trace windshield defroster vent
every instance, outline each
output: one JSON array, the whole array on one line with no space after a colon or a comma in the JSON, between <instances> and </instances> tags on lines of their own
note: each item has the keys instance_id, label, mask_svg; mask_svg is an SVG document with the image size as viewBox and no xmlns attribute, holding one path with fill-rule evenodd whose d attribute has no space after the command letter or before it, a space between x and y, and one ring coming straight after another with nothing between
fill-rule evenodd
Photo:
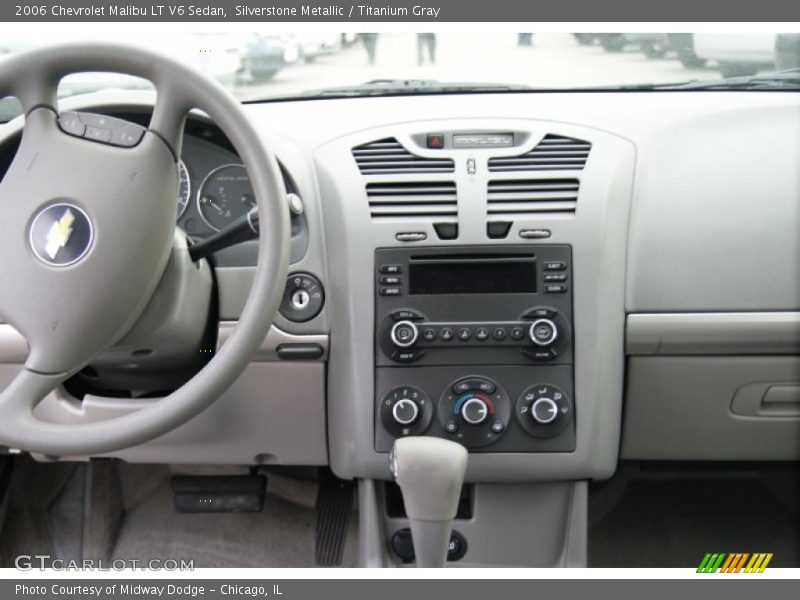
<instances>
[{"instance_id":1,"label":"windshield defroster vent","mask_svg":"<svg viewBox=\"0 0 800 600\"><path fill-rule=\"evenodd\" d=\"M458 214L456 184L450 181L432 181L430 182L384 182L367 184L366 189L371 217L375 220L418 220L422 219L439 222L457 222Z\"/></svg>"},{"instance_id":2,"label":"windshield defroster vent","mask_svg":"<svg viewBox=\"0 0 800 600\"><path fill-rule=\"evenodd\" d=\"M394 138L386 138L352 148L352 153L362 175L397 174L441 173L454 173L454 160L447 158L430 158L418 156L410 152Z\"/></svg>"},{"instance_id":3,"label":"windshield defroster vent","mask_svg":"<svg viewBox=\"0 0 800 600\"><path fill-rule=\"evenodd\" d=\"M574 213L577 205L579 183L578 179L516 179L514 180L491 180L488 185L487 210L489 217L495 219L544 213Z\"/></svg>"},{"instance_id":4,"label":"windshield defroster vent","mask_svg":"<svg viewBox=\"0 0 800 600\"><path fill-rule=\"evenodd\" d=\"M582 170L586 163L591 147L591 143L581 140L552 134L548 134L530 151L522 155L507 157L495 157L490 159L488 163L488 170L494 172L523 171L576 170Z\"/></svg>"}]
</instances>

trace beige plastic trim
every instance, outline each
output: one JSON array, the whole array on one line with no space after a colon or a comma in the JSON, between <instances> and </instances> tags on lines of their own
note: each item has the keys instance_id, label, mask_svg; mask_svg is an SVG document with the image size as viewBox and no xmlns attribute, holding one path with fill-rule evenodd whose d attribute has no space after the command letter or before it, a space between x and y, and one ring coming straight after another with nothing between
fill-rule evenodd
<instances>
[{"instance_id":1,"label":"beige plastic trim","mask_svg":"<svg viewBox=\"0 0 800 600\"><path fill-rule=\"evenodd\" d=\"M626 351L628 355L739 355L794 354L800 353L800 312L731 312L727 313L653 313L631 314L627 316L626 335Z\"/></svg>"}]
</instances>

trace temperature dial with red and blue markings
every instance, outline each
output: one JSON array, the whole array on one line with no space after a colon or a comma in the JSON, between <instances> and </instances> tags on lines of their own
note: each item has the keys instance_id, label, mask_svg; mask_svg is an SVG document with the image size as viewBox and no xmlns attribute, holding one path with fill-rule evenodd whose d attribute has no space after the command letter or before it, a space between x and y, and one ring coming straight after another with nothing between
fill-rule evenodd
<instances>
[{"instance_id":1,"label":"temperature dial with red and blue markings","mask_svg":"<svg viewBox=\"0 0 800 600\"><path fill-rule=\"evenodd\" d=\"M460 415L463 420L470 425L479 425L495 414L495 408L492 402L491 398L481 393L467 393L459 397L454 407L454 415Z\"/></svg>"},{"instance_id":2,"label":"temperature dial with red and blue markings","mask_svg":"<svg viewBox=\"0 0 800 600\"><path fill-rule=\"evenodd\" d=\"M506 431L511 413L511 403L506 393L494 382L484 377L476 376L459 379L448 386L441 396L438 409L439 421L447 437L468 447L482 447L494 442Z\"/></svg>"}]
</instances>

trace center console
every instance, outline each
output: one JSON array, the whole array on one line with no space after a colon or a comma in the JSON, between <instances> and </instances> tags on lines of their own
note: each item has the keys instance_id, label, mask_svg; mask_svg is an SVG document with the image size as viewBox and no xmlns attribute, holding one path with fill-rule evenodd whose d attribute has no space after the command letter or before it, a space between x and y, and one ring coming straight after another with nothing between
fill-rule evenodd
<instances>
[{"instance_id":1,"label":"center console","mask_svg":"<svg viewBox=\"0 0 800 600\"><path fill-rule=\"evenodd\" d=\"M409 516L394 484L390 454L395 442L449 440L468 449L463 495L452 527L457 533L453 551L462 564L536 566L585 565L587 480L608 478L615 470L618 454L623 395L626 250L636 156L634 144L607 131L554 121L451 117L452 103L427 97L419 115L441 106L440 119L401 122L354 132L321 145L314 153L327 228L328 272L326 309L332 322L327 384L329 465L337 476L359 480L359 542L364 566L396 565L405 560L401 541L408 540ZM447 132L514 132L514 147L457 147ZM552 146L567 139L586 141L566 151L591 154L583 168L549 168ZM426 132L447 133L445 148L428 148ZM549 187L566 179L579 190L567 203L562 190Z\"/></svg>"},{"instance_id":2,"label":"center console","mask_svg":"<svg viewBox=\"0 0 800 600\"><path fill-rule=\"evenodd\" d=\"M458 441L474 453L502 453L571 452L575 450L575 424L571 246L563 244L513 246L479 246L395 248L380 248L375 251L375 451L388 453L397 437L432 436Z\"/></svg>"}]
</instances>

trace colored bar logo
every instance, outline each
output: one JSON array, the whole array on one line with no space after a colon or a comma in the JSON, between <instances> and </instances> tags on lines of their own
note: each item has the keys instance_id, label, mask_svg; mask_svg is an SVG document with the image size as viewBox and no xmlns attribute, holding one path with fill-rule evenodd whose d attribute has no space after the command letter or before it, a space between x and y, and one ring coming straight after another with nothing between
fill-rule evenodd
<instances>
[{"instance_id":1,"label":"colored bar logo","mask_svg":"<svg viewBox=\"0 0 800 600\"><path fill-rule=\"evenodd\" d=\"M706 553L697 569L696 573L763 573L767 567L773 556L773 553Z\"/></svg>"}]
</instances>

